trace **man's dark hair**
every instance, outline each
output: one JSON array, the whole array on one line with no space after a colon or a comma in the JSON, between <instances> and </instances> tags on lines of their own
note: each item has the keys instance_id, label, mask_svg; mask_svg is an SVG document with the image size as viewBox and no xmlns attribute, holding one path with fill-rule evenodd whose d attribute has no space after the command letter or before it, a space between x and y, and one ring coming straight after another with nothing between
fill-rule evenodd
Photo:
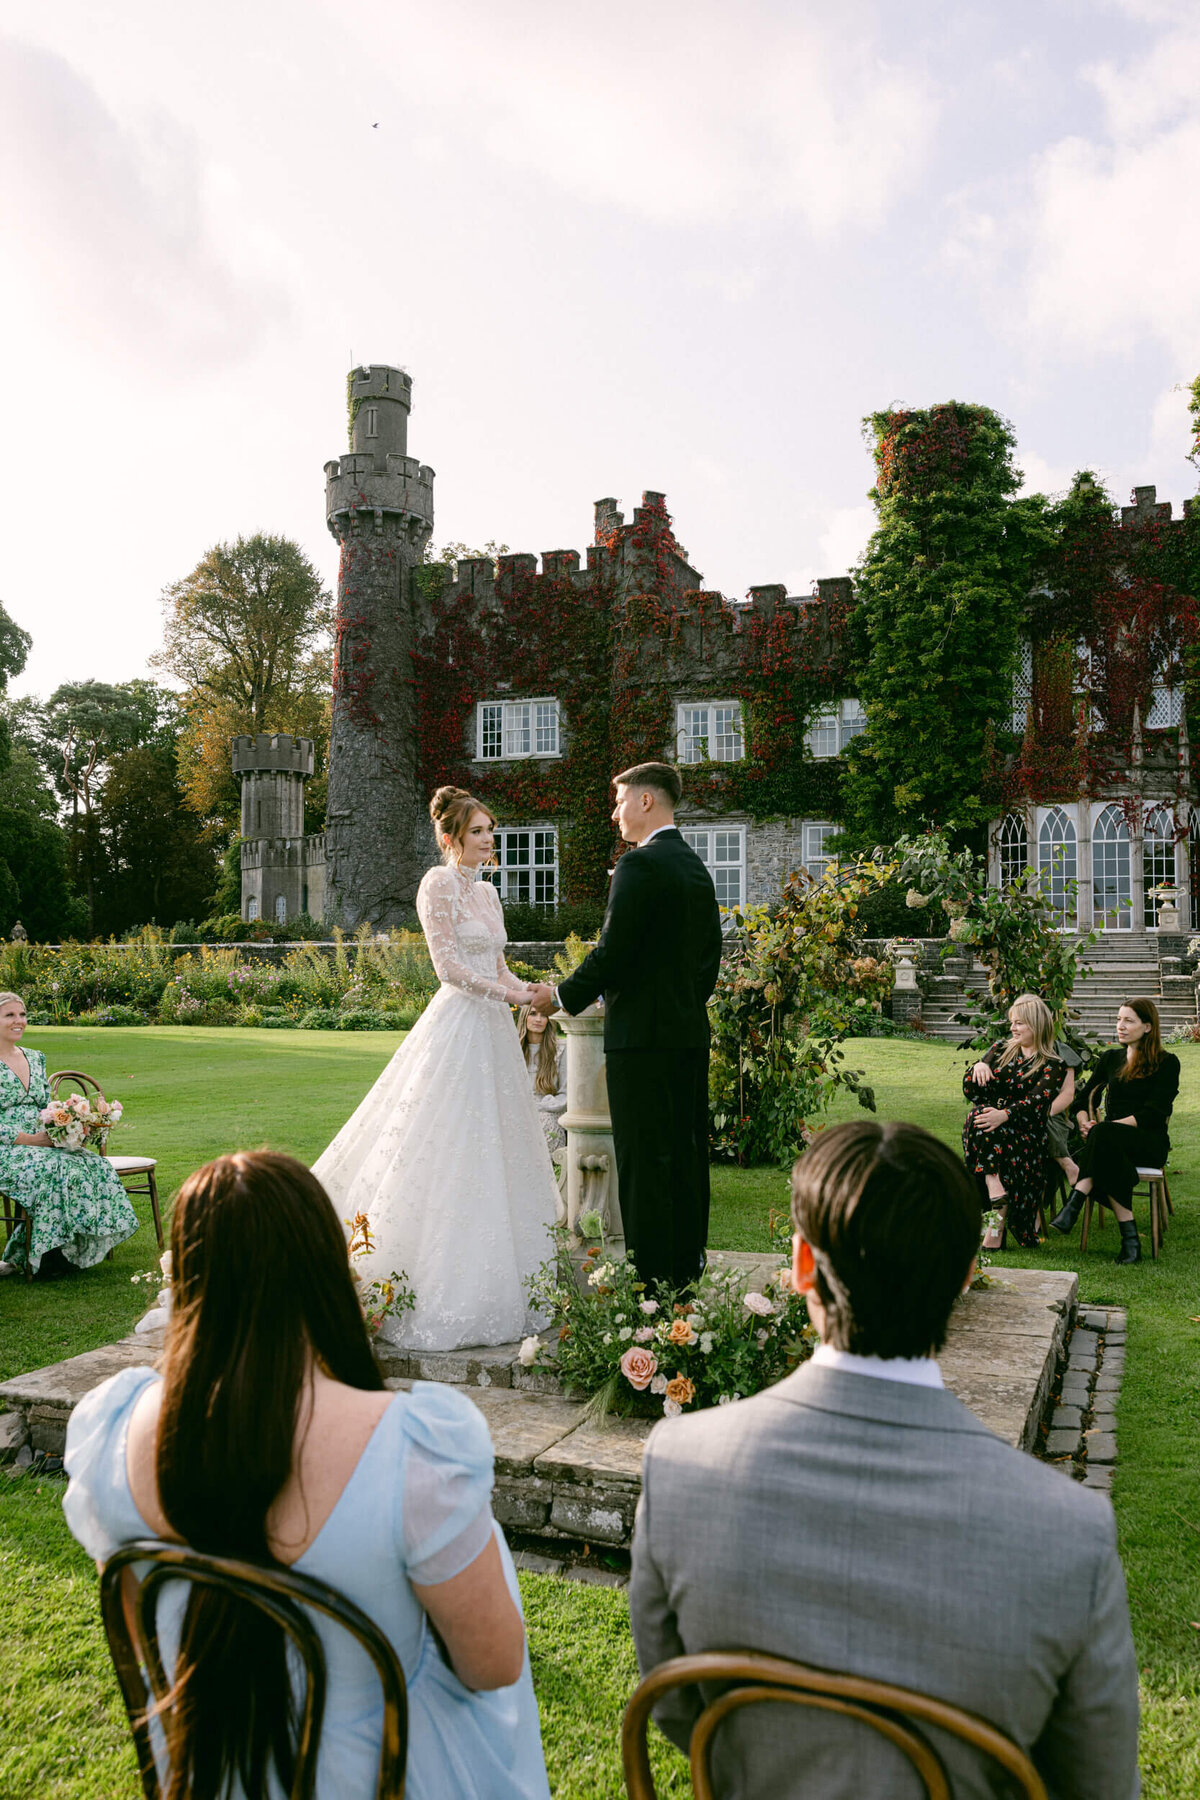
<instances>
[{"instance_id":1,"label":"man's dark hair","mask_svg":"<svg viewBox=\"0 0 1200 1800\"><path fill-rule=\"evenodd\" d=\"M825 1341L837 1349L883 1358L924 1357L942 1348L953 1303L979 1250L982 1213L978 1190L960 1159L929 1132L910 1123L863 1120L821 1131L792 1171L792 1218L796 1229L813 1251L815 1291L826 1312Z\"/></svg>"},{"instance_id":2,"label":"man's dark hair","mask_svg":"<svg viewBox=\"0 0 1200 1800\"><path fill-rule=\"evenodd\" d=\"M679 804L683 791L682 779L677 769L671 765L652 761L638 764L612 778L614 785L650 789L669 802L673 808Z\"/></svg>"}]
</instances>

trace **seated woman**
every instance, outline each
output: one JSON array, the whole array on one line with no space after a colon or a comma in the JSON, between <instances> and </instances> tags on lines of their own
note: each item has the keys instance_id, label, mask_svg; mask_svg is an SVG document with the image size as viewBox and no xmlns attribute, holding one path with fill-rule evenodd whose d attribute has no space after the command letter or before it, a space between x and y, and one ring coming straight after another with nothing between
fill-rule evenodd
<instances>
[{"instance_id":1,"label":"seated woman","mask_svg":"<svg viewBox=\"0 0 1200 1800\"><path fill-rule=\"evenodd\" d=\"M1094 1190L1098 1203L1110 1205L1119 1225L1121 1241L1116 1262L1126 1264L1141 1261L1140 1239L1130 1203L1139 1165L1163 1168L1169 1151L1168 1122L1179 1087L1180 1059L1162 1048L1158 1010L1151 999L1136 999L1120 1007L1117 1018L1117 1045L1103 1054L1078 1097L1076 1119L1085 1142L1077 1160L1081 1176L1063 1208L1050 1224L1064 1236L1072 1230L1088 1194ZM1092 1113L1103 1092L1105 1120L1093 1120Z\"/></svg>"},{"instance_id":2,"label":"seated woman","mask_svg":"<svg viewBox=\"0 0 1200 1800\"><path fill-rule=\"evenodd\" d=\"M567 1106L567 1045L552 1018L527 1005L520 1008L517 1015L518 1038L525 1058L548 1149L553 1160L565 1146L566 1138L560 1120Z\"/></svg>"},{"instance_id":3,"label":"seated woman","mask_svg":"<svg viewBox=\"0 0 1200 1800\"><path fill-rule=\"evenodd\" d=\"M313 1576L343 1592L376 1621L397 1650L408 1684L409 1738L407 1792L412 1800L549 1800L514 1568L489 1507L494 1461L485 1420L463 1393L420 1382L408 1394L383 1391L352 1280L343 1232L331 1203L311 1172L287 1156L263 1152L223 1156L190 1176L178 1194L172 1222L172 1305L162 1373L127 1368L87 1395L70 1417L66 1450L68 1524L88 1553L102 1561L122 1543L151 1535ZM188 1703L168 1713L158 1755L176 1770L179 1791L279 1800L290 1791L294 1739L289 1719L289 1666L281 1631L256 1611L217 1593L171 1583L159 1603L168 1674ZM315 1800L355 1800L374 1791L382 1728L382 1699L372 1663L336 1624L314 1614L329 1676ZM254 1768L270 1770L269 1780L246 1780Z\"/></svg>"},{"instance_id":4,"label":"seated woman","mask_svg":"<svg viewBox=\"0 0 1200 1800\"><path fill-rule=\"evenodd\" d=\"M1021 1247L1037 1247L1037 1218L1043 1195L1047 1149L1047 1120L1051 1106L1063 1087L1066 1071L1054 1054L1054 1023L1049 1008L1037 995L1019 995L1008 1012L1010 1036L1006 1043L995 1046L964 1075L963 1091L972 1104L963 1128L963 1150L968 1169L985 1179L988 1197L1002 1218L998 1231L985 1237L984 1248L1002 1248L1009 1226Z\"/></svg>"},{"instance_id":5,"label":"seated woman","mask_svg":"<svg viewBox=\"0 0 1200 1800\"><path fill-rule=\"evenodd\" d=\"M138 1218L111 1164L95 1153L52 1147L39 1115L51 1100L44 1053L20 1047L27 1023L25 1004L15 992L0 993L0 1190L28 1210L33 1228L19 1226L4 1249L0 1272L10 1274L30 1260L35 1274L50 1275L93 1266L138 1230Z\"/></svg>"}]
</instances>

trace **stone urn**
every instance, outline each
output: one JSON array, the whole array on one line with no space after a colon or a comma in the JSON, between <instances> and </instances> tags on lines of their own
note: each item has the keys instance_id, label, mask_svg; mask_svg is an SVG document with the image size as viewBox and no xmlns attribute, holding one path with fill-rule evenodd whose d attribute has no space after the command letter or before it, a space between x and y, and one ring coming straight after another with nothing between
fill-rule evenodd
<instances>
[{"instance_id":1,"label":"stone urn","mask_svg":"<svg viewBox=\"0 0 1200 1800\"><path fill-rule=\"evenodd\" d=\"M905 992L918 992L918 983L915 969L909 954L901 952L897 961L894 974L894 990Z\"/></svg>"},{"instance_id":2,"label":"stone urn","mask_svg":"<svg viewBox=\"0 0 1200 1800\"><path fill-rule=\"evenodd\" d=\"M582 1237L579 1221L588 1214L599 1214L604 1237L620 1255L624 1250L623 1229L619 1207L617 1169L607 1091L603 1038L604 1014L598 1003L573 1016L559 1010L553 1020L567 1038L567 1107L559 1121L567 1136L565 1153L567 1226L576 1237Z\"/></svg>"},{"instance_id":3,"label":"stone urn","mask_svg":"<svg viewBox=\"0 0 1200 1800\"><path fill-rule=\"evenodd\" d=\"M1159 931L1169 934L1177 934L1181 931L1180 918L1177 908L1178 892L1176 888L1164 885L1155 889L1158 901L1157 920Z\"/></svg>"}]
</instances>

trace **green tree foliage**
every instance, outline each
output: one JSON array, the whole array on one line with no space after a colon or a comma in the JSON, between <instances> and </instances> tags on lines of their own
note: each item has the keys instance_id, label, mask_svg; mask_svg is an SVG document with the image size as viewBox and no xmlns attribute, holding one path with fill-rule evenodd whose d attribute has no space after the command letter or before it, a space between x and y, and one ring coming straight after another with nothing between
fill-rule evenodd
<instances>
[{"instance_id":1,"label":"green tree foliage","mask_svg":"<svg viewBox=\"0 0 1200 1800\"><path fill-rule=\"evenodd\" d=\"M315 773L306 793L310 830L322 823L332 677L330 634L334 604L317 571L292 539L259 533L212 547L188 576L164 590L164 647L151 661L184 684L187 721L180 743L180 778L189 806L223 836L232 828L238 805L238 787L230 766L229 739L242 733L287 731L314 739Z\"/></svg>"},{"instance_id":2,"label":"green tree foliage","mask_svg":"<svg viewBox=\"0 0 1200 1800\"><path fill-rule=\"evenodd\" d=\"M9 679L24 669L32 640L31 636L15 623L4 607L0 604L0 697L4 694ZM0 770L7 765L11 741L7 720L0 715Z\"/></svg>"},{"instance_id":3,"label":"green tree foliage","mask_svg":"<svg viewBox=\"0 0 1200 1800\"><path fill-rule=\"evenodd\" d=\"M151 923L168 926L181 919L201 919L210 909L218 873L216 856L195 813L186 804L179 780L174 735L134 746L113 759L101 791L98 811L104 868L95 924L100 935L122 934L133 927Z\"/></svg>"},{"instance_id":4,"label":"green tree foliage","mask_svg":"<svg viewBox=\"0 0 1200 1800\"><path fill-rule=\"evenodd\" d=\"M68 873L68 844L57 818L57 799L34 751L17 734L27 723L28 706L21 702L21 720L12 726L13 741L7 765L0 773L0 936L7 936L19 918L32 941L55 942L79 934L86 928L86 910L72 893ZM9 707L9 717L1 720L7 737L13 712L18 709Z\"/></svg>"},{"instance_id":5,"label":"green tree foliage","mask_svg":"<svg viewBox=\"0 0 1200 1800\"><path fill-rule=\"evenodd\" d=\"M1013 435L1007 424L986 407L950 402L927 410L877 413L864 423L874 437L878 525L857 578L858 603L852 618L859 664L858 692L868 714L869 731L851 746L844 790L848 843L865 846L887 841L927 820L973 829L985 823L995 799L984 794L991 732L1008 718L1020 623L1036 562L1050 542L1043 499L1013 501L1021 478L1012 461Z\"/></svg>"}]
</instances>

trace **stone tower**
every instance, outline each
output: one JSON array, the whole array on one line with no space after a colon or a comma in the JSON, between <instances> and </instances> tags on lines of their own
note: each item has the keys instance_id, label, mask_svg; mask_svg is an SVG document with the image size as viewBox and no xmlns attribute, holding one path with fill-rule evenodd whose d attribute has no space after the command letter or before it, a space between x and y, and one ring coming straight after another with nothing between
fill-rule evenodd
<instances>
[{"instance_id":1,"label":"stone tower","mask_svg":"<svg viewBox=\"0 0 1200 1800\"><path fill-rule=\"evenodd\" d=\"M304 835L304 781L313 773L313 741L284 733L235 736L232 745L233 770L241 778L242 916L249 921L266 918L280 923L301 913L320 917L324 909L323 839Z\"/></svg>"},{"instance_id":2,"label":"stone tower","mask_svg":"<svg viewBox=\"0 0 1200 1800\"><path fill-rule=\"evenodd\" d=\"M351 452L325 465L327 522L341 546L336 625L328 806L325 842L327 865L325 915L332 923L389 927L412 905L418 883L432 856L426 798L416 788L415 702L411 660L414 635L413 569L420 563L433 526L433 471L407 455L407 425L411 402L411 377L396 367L374 365L353 369L348 381Z\"/></svg>"}]
</instances>

